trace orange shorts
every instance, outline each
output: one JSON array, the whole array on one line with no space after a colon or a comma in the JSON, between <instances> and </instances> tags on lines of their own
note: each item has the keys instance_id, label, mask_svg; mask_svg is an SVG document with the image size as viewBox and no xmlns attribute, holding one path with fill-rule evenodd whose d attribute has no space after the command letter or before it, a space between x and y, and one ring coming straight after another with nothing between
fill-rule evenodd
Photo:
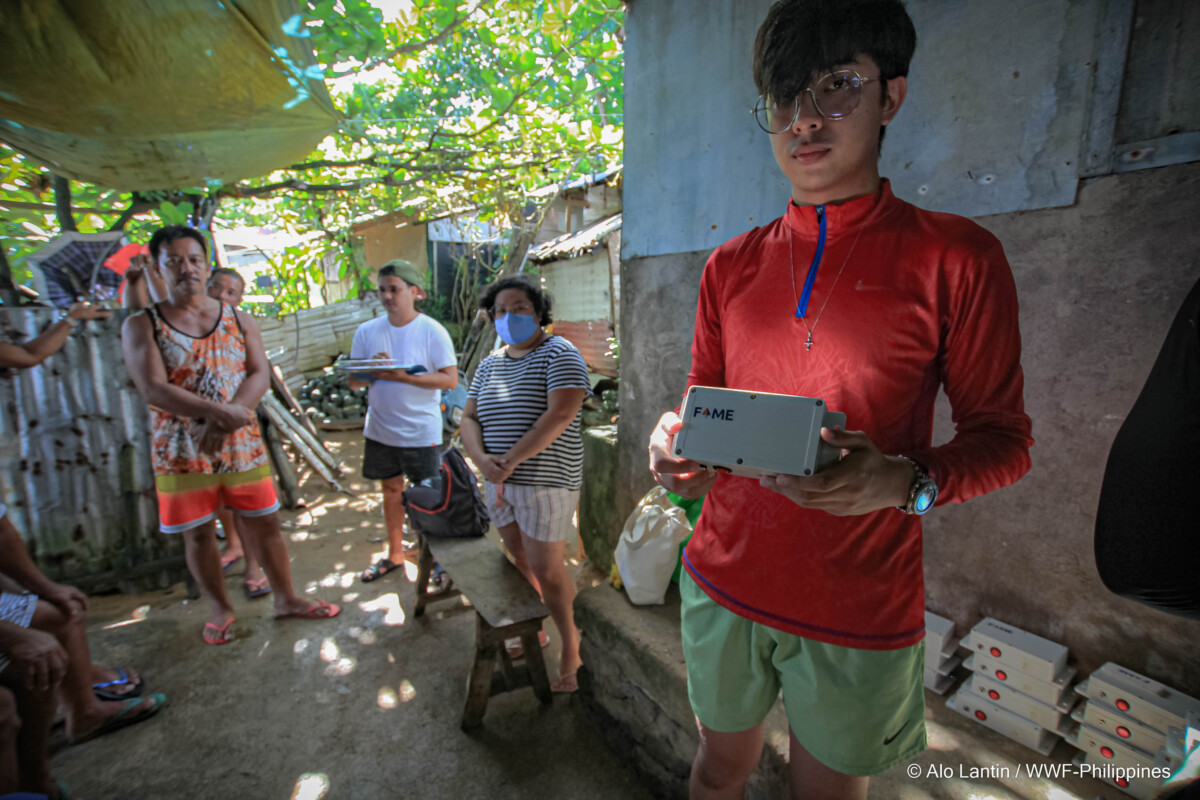
<instances>
[{"instance_id":1,"label":"orange shorts","mask_svg":"<svg viewBox=\"0 0 1200 800\"><path fill-rule=\"evenodd\" d=\"M265 516L278 510L279 506L269 464L248 471L231 473L170 474L156 476L156 486L159 503L160 529L165 533L179 533L193 529L214 519L223 506L244 516Z\"/></svg>"}]
</instances>

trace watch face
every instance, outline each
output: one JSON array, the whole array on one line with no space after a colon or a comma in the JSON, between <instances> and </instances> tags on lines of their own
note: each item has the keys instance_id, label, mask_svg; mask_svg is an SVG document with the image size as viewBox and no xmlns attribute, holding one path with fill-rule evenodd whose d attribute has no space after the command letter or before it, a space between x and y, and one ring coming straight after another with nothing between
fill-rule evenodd
<instances>
[{"instance_id":1,"label":"watch face","mask_svg":"<svg viewBox=\"0 0 1200 800\"><path fill-rule=\"evenodd\" d=\"M913 500L913 511L917 514L924 514L932 508L936 499L938 491L936 485L931 482L928 482L920 488Z\"/></svg>"}]
</instances>

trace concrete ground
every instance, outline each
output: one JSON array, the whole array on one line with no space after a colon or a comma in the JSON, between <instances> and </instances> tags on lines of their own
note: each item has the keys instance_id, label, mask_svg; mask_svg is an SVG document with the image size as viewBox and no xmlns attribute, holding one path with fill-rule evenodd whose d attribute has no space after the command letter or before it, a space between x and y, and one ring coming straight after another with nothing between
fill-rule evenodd
<instances>
[{"instance_id":1,"label":"concrete ground","mask_svg":"<svg viewBox=\"0 0 1200 800\"><path fill-rule=\"evenodd\" d=\"M59 740L51 761L56 775L84 800L159 798L428 798L650 798L631 768L611 752L578 702L564 695L543 707L528 689L492 698L482 728L469 734L459 729L466 678L474 648L474 614L458 599L436 604L421 618L412 618L414 568L363 585L356 576L385 545L378 487L360 478L361 435L348 433L328 437L348 468L348 479L358 498L339 495L311 476L304 482L307 510L282 513L297 589L342 604L342 615L330 621L274 621L270 599L247 600L242 593L240 565L226 581L238 615L233 643L218 648L203 644L200 631L209 612L207 601L188 601L183 583L163 592L92 598L88 632L96 663L135 666L145 678L148 692L165 692L169 704L156 718L75 747ZM557 640L546 651L551 677L557 674Z\"/></svg>"}]
</instances>

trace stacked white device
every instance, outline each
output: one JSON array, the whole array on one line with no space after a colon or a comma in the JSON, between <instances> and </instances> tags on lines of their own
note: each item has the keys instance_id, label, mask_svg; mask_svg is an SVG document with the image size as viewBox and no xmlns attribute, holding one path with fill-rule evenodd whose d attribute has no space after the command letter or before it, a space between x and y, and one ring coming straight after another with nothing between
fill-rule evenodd
<instances>
[{"instance_id":1,"label":"stacked white device","mask_svg":"<svg viewBox=\"0 0 1200 800\"><path fill-rule=\"evenodd\" d=\"M955 623L951 620L925 610L926 639L925 645L924 687L940 695L944 695L954 683L952 672L963 662L963 656L957 653L959 643L955 633Z\"/></svg>"},{"instance_id":2,"label":"stacked white device","mask_svg":"<svg viewBox=\"0 0 1200 800\"><path fill-rule=\"evenodd\" d=\"M1069 716L1076 698L1069 690L1077 669L1067 665L1068 650L1065 646L991 618L985 618L974 627L960 644L971 652L964 664L973 674L947 702L948 707L1044 755L1049 755L1059 738L1066 735L1071 724Z\"/></svg>"},{"instance_id":3,"label":"stacked white device","mask_svg":"<svg viewBox=\"0 0 1200 800\"><path fill-rule=\"evenodd\" d=\"M1133 775L1117 775L1110 777L1102 772L1095 775L1135 797L1144 799L1152 796L1168 774L1182 765L1186 751L1185 741L1190 719L1200 720L1200 701L1126 668L1109 662L1091 674L1087 680L1075 687L1075 692L1088 699L1072 716L1080 723L1077 732L1067 740L1083 752L1076 762L1102 767L1107 766L1136 771ZM1158 773L1142 775L1155 767Z\"/></svg>"}]
</instances>

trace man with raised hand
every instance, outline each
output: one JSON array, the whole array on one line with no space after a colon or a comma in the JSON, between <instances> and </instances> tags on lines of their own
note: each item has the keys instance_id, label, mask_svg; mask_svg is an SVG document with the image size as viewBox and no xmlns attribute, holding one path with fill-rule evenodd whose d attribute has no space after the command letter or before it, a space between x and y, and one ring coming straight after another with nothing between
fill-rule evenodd
<instances>
[{"instance_id":1,"label":"man with raised hand","mask_svg":"<svg viewBox=\"0 0 1200 800\"><path fill-rule=\"evenodd\" d=\"M161 526L164 533L183 533L189 570L212 602L212 614L203 631L204 642L218 646L232 640L231 628L235 617L224 584L214 520L223 504L244 518L244 529L260 557L274 592L275 616L317 619L336 616L340 608L323 600L305 601L294 592L286 546L281 533L274 484L254 411L269 386L269 368L258 326L249 315L207 295L209 272L206 241L197 230L183 226L171 226L157 230L150 242L150 252L166 285L168 298L127 319L122 330L126 368L151 409L152 446Z\"/></svg>"},{"instance_id":2,"label":"man with raised hand","mask_svg":"<svg viewBox=\"0 0 1200 800\"><path fill-rule=\"evenodd\" d=\"M364 582L374 581L403 564L403 542L405 511L402 500L406 477L414 483L438 480L441 461L442 423L439 391L454 389L458 383L456 359L451 338L442 325L416 309L415 303L426 298L424 273L407 260L397 259L387 262L379 271L378 293L387 314L362 324L354 334L351 359L388 358L409 369L375 370L368 375L351 376L350 385L354 390L369 385L368 412L364 428L365 446L362 472L364 478L381 481L388 546L383 558L369 566L361 575Z\"/></svg>"},{"instance_id":3,"label":"man with raised hand","mask_svg":"<svg viewBox=\"0 0 1200 800\"><path fill-rule=\"evenodd\" d=\"M899 113L908 89L906 75L917 37L901 0L781 0L770 9L754 47L755 117L793 191L783 217L718 246L707 262L701 281L687 384L814 397L847 416L849 430L822 430L823 440L842 451L841 461L816 475L748 478L710 472L673 454L670 440L681 424L675 412L664 414L650 441L650 468L661 485L688 498L708 494L684 559L682 633L691 701L701 731L690 783L692 798L739 798L762 753L763 720L781 690L790 727L790 768L794 798L865 798L869 776L910 759L926 746L923 692L924 597L920 516L938 503L961 502L1012 483L1028 470L1031 424L1024 412L1016 290L1001 244L989 233L964 217L926 212L896 198L877 165L884 130ZM939 384L948 394L957 431L951 442L932 447L933 411Z\"/></svg>"}]
</instances>

